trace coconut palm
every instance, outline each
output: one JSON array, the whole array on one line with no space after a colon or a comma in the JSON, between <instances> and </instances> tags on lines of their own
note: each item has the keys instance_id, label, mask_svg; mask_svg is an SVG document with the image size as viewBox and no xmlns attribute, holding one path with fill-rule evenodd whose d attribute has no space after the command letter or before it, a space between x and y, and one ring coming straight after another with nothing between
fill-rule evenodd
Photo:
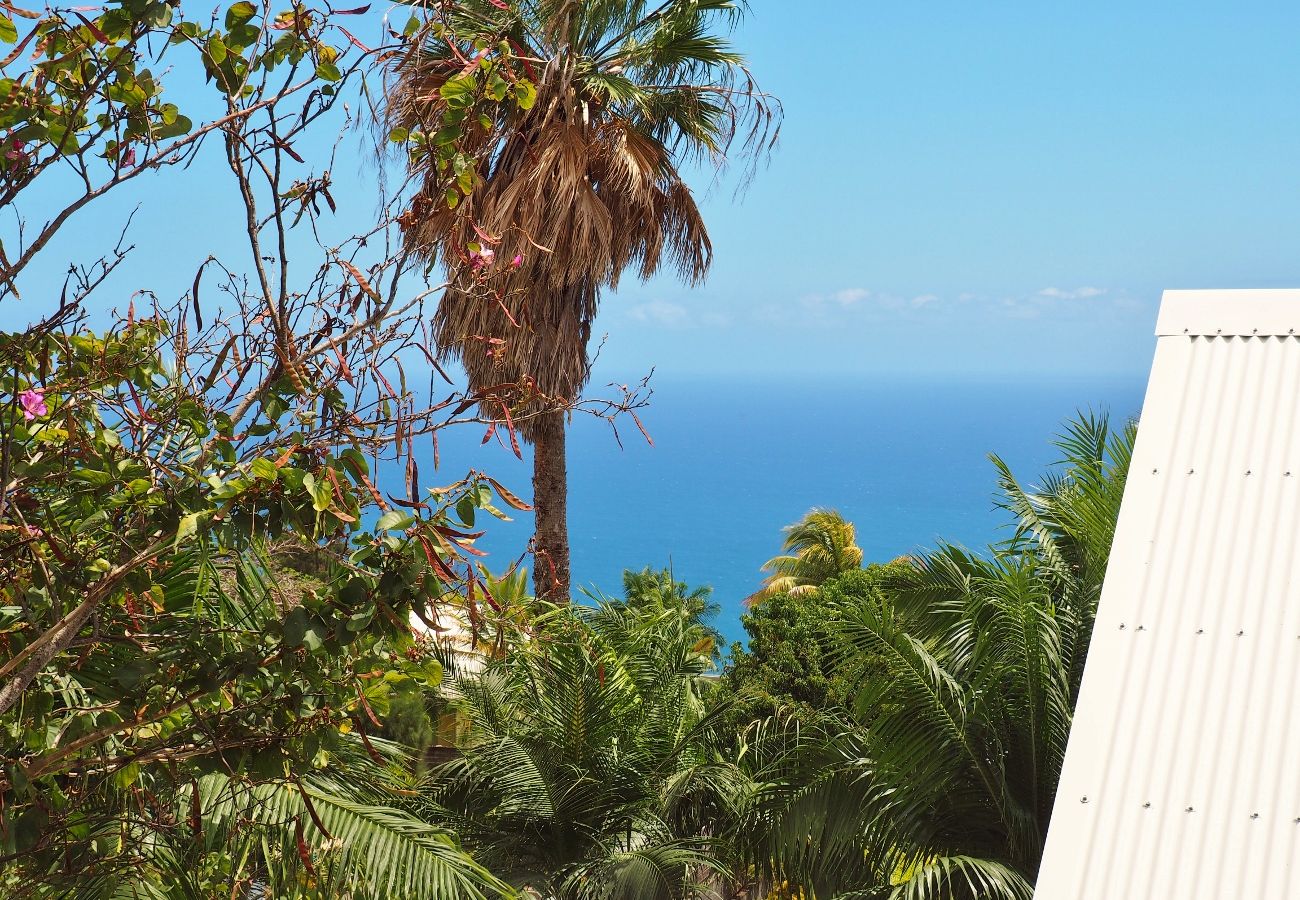
<instances>
[{"instance_id":1,"label":"coconut palm","mask_svg":"<svg viewBox=\"0 0 1300 900\"><path fill-rule=\"evenodd\" d=\"M751 597L751 602L782 593L798 595L810 593L829 578L861 567L864 552L855 543L855 527L835 510L818 508L810 511L798 522L785 528L784 554L769 560L762 568L771 572L760 591Z\"/></svg>"},{"instance_id":2,"label":"coconut palm","mask_svg":"<svg viewBox=\"0 0 1300 900\"><path fill-rule=\"evenodd\" d=\"M1035 489L1026 489L997 458L1002 506L1017 516L1013 536L982 557L949 545L918 561L907 583L838 611L848 643L885 670L864 680L853 709L834 710L821 725L794 732L769 721L756 745L765 749L764 789L748 823L757 842L756 861L806 886L810 899L844 896L961 900L1030 897L1037 872L1135 434L1133 426L1113 431L1104 417L1084 417L1070 424L1058 442L1064 461Z\"/></svg>"},{"instance_id":3,"label":"coconut palm","mask_svg":"<svg viewBox=\"0 0 1300 900\"><path fill-rule=\"evenodd\" d=\"M407 218L406 239L411 250L431 260L440 248L451 280L433 322L440 355L462 363L487 415L503 419L502 403L509 404L522 436L534 445L535 593L543 599L568 600L570 583L566 507L565 422L589 375L588 341L602 290L615 288L627 268L644 280L666 266L692 285L705 277L713 253L703 218L681 170L701 160L721 165L738 136L745 151L761 146L773 123L773 108L755 91L740 57L718 31L739 9L725 0L600 0L533 0L508 4L499 0L465 0L443 9L448 31L439 30L396 61L387 117L394 127L433 134L449 106L442 86L464 72L472 36L488 47L505 41L534 75L537 99L526 108L508 104L469 126L465 147L483 160L473 192L452 209L444 202L445 178L430 161L411 163L423 185Z\"/></svg>"}]
</instances>

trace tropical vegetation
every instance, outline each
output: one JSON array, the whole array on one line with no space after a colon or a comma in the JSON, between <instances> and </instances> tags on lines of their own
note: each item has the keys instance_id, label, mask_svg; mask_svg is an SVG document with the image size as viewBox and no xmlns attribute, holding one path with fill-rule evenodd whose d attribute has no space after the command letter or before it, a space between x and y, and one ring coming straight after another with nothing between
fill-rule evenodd
<instances>
[{"instance_id":1,"label":"tropical vegetation","mask_svg":"<svg viewBox=\"0 0 1300 900\"><path fill-rule=\"evenodd\" d=\"M1008 539L978 552L956 546L869 564L850 520L820 507L789 527L742 619L749 639L725 651L714 596L665 569L627 570L619 593L571 596L566 525L565 430L589 379L591 323L599 300L629 269L642 279L666 268L695 283L708 271L713 247L685 173L696 163L762 155L780 117L723 34L739 10L726 0L409 3L371 48L347 26L367 7L231 2L209 18L160 0L34 11L0 0L0 303L53 297L22 330L0 331L0 896L13 898L707 900L1028 898L1033 888L1132 449L1134 427L1080 415L1057 440L1062 460L1030 488L993 457ZM171 301L143 286L125 301L105 299L135 248L131 215L107 244L66 240L100 199L214 156L234 217L197 209L197 225L239 237L235 258L204 258ZM488 570L479 541L494 522L533 506L486 471L438 472L442 430L467 427L522 454L519 438L534 445L533 590L524 559ZM372 110L407 179L392 193L377 183L377 219L341 236L330 154L301 153L355 124L355 109ZM437 397L410 373L439 373L448 358L462 364L469 382ZM635 416L636 394L598 403L604 417Z\"/></svg>"},{"instance_id":2,"label":"tropical vegetation","mask_svg":"<svg viewBox=\"0 0 1300 900\"><path fill-rule=\"evenodd\" d=\"M1057 442L1064 461L1034 490L1026 489L996 456L1001 507L1015 517L1012 537L981 555L950 545L917 560L907 576L885 593L842 597L834 616L851 665L871 661L842 704L825 705L818 720L791 731L778 714L755 726L752 744L762 788L754 813L757 861L807 887L815 896L1030 897L1036 875L1133 444L1134 426L1112 429L1105 417L1084 417L1072 422Z\"/></svg>"}]
</instances>

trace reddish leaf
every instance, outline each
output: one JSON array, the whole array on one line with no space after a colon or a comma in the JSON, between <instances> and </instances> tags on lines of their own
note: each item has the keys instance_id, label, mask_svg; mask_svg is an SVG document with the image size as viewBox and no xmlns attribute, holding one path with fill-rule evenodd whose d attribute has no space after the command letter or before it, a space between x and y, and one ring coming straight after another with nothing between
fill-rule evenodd
<instances>
[{"instance_id":1,"label":"reddish leaf","mask_svg":"<svg viewBox=\"0 0 1300 900\"><path fill-rule=\"evenodd\" d=\"M520 445L512 418L510 413L508 404L503 400L501 404L503 411L509 437L511 447L516 457L522 460L522 454Z\"/></svg>"},{"instance_id":2,"label":"reddish leaf","mask_svg":"<svg viewBox=\"0 0 1300 900\"><path fill-rule=\"evenodd\" d=\"M447 526L435 525L432 527L441 534L457 539L470 540L475 540L481 538L485 533L484 531L472 532L462 532Z\"/></svg>"},{"instance_id":3,"label":"reddish leaf","mask_svg":"<svg viewBox=\"0 0 1300 900\"><path fill-rule=\"evenodd\" d=\"M346 36L353 45L367 53L371 52L369 48L344 28L339 25L339 30Z\"/></svg>"},{"instance_id":4,"label":"reddish leaf","mask_svg":"<svg viewBox=\"0 0 1300 900\"><path fill-rule=\"evenodd\" d=\"M633 411L629 410L629 413L637 427L650 445L653 446L654 444L653 440L639 418Z\"/></svg>"},{"instance_id":5,"label":"reddish leaf","mask_svg":"<svg viewBox=\"0 0 1300 900\"><path fill-rule=\"evenodd\" d=\"M302 822L300 817L295 817L295 837L298 854L308 873L314 878L317 874L311 860L308 846L305 840Z\"/></svg>"},{"instance_id":6,"label":"reddish leaf","mask_svg":"<svg viewBox=\"0 0 1300 900\"><path fill-rule=\"evenodd\" d=\"M349 272L364 292L378 302L380 298L378 293L370 284L358 268L346 260L340 259L337 261L345 270Z\"/></svg>"},{"instance_id":7,"label":"reddish leaf","mask_svg":"<svg viewBox=\"0 0 1300 900\"><path fill-rule=\"evenodd\" d=\"M533 510L533 506L526 503L512 492L507 489L499 482L489 476L484 476L494 489L502 501L516 510L525 511L529 511Z\"/></svg>"},{"instance_id":8,"label":"reddish leaf","mask_svg":"<svg viewBox=\"0 0 1300 900\"><path fill-rule=\"evenodd\" d=\"M457 579L453 572L449 569L447 565L437 554L429 540L423 535L419 535L418 539L430 565L444 582L450 584L454 583Z\"/></svg>"}]
</instances>

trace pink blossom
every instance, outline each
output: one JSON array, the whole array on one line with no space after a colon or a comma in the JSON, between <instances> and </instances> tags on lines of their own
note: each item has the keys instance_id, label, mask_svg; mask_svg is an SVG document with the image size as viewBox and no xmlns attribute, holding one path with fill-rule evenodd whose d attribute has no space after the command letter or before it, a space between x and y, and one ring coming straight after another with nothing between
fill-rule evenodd
<instances>
[{"instance_id":1,"label":"pink blossom","mask_svg":"<svg viewBox=\"0 0 1300 900\"><path fill-rule=\"evenodd\" d=\"M21 392L18 397L22 407L25 420L30 422L37 417L46 415L48 411L42 390L29 389Z\"/></svg>"},{"instance_id":2,"label":"pink blossom","mask_svg":"<svg viewBox=\"0 0 1300 900\"><path fill-rule=\"evenodd\" d=\"M472 270L477 271L491 265L495 259L495 251L488 247L484 247L477 251L471 251L469 255Z\"/></svg>"},{"instance_id":3,"label":"pink blossom","mask_svg":"<svg viewBox=\"0 0 1300 900\"><path fill-rule=\"evenodd\" d=\"M513 259L511 263L512 268L516 269L520 267L523 261L522 254L517 254Z\"/></svg>"},{"instance_id":4,"label":"pink blossom","mask_svg":"<svg viewBox=\"0 0 1300 900\"><path fill-rule=\"evenodd\" d=\"M122 162L124 166L134 166L136 162L136 151L134 147L130 147L123 155Z\"/></svg>"}]
</instances>

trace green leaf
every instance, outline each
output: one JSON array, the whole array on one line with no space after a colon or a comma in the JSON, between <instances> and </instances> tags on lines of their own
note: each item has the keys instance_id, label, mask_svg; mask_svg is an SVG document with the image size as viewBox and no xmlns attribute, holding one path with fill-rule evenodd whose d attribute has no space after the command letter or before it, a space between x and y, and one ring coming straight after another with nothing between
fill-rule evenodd
<instances>
[{"instance_id":1,"label":"green leaf","mask_svg":"<svg viewBox=\"0 0 1300 900\"><path fill-rule=\"evenodd\" d=\"M469 526L473 526L475 515L475 504L474 499L467 495L459 500L456 505L457 514L463 523Z\"/></svg>"},{"instance_id":2,"label":"green leaf","mask_svg":"<svg viewBox=\"0 0 1300 900\"><path fill-rule=\"evenodd\" d=\"M153 28L162 29L170 25L173 15L172 9L167 3L156 0L147 6L143 18L146 24Z\"/></svg>"},{"instance_id":3,"label":"green leaf","mask_svg":"<svg viewBox=\"0 0 1300 900\"><path fill-rule=\"evenodd\" d=\"M268 459L262 458L258 458L253 461L250 467L252 473L255 477L272 482L276 481L278 476L279 471L273 462Z\"/></svg>"},{"instance_id":4,"label":"green leaf","mask_svg":"<svg viewBox=\"0 0 1300 900\"><path fill-rule=\"evenodd\" d=\"M181 518L177 531L174 545L178 547L185 541L194 537L197 533L199 520L201 513L189 513Z\"/></svg>"},{"instance_id":5,"label":"green leaf","mask_svg":"<svg viewBox=\"0 0 1300 900\"><path fill-rule=\"evenodd\" d=\"M536 101L537 97L537 91L535 86L531 82L521 79L514 84L514 91L517 103L520 108L524 110L528 110L532 108Z\"/></svg>"},{"instance_id":6,"label":"green leaf","mask_svg":"<svg viewBox=\"0 0 1300 900\"><path fill-rule=\"evenodd\" d=\"M316 511L321 512L328 510L332 504L333 498L333 491L329 481L324 479L318 480L314 480L309 490L313 501L313 507Z\"/></svg>"},{"instance_id":7,"label":"green leaf","mask_svg":"<svg viewBox=\"0 0 1300 900\"><path fill-rule=\"evenodd\" d=\"M214 65L219 65L224 62L227 56L227 49L221 38L214 34L208 41L206 46L208 55Z\"/></svg>"},{"instance_id":8,"label":"green leaf","mask_svg":"<svg viewBox=\"0 0 1300 900\"><path fill-rule=\"evenodd\" d=\"M14 22L9 18L0 14L0 42L9 43L13 43L17 41L18 35L17 29Z\"/></svg>"},{"instance_id":9,"label":"green leaf","mask_svg":"<svg viewBox=\"0 0 1300 900\"><path fill-rule=\"evenodd\" d=\"M381 531L406 530L416 521L415 517L399 510L390 510L380 517L376 524L376 529Z\"/></svg>"},{"instance_id":10,"label":"green leaf","mask_svg":"<svg viewBox=\"0 0 1300 900\"><path fill-rule=\"evenodd\" d=\"M189 133L193 129L192 121L187 116L176 114L172 122L164 124L157 132L159 138L164 139L168 139L181 136Z\"/></svg>"},{"instance_id":11,"label":"green leaf","mask_svg":"<svg viewBox=\"0 0 1300 900\"><path fill-rule=\"evenodd\" d=\"M304 607L296 607L288 613L284 620L283 627L283 641L285 645L295 647L302 644L309 626L309 613Z\"/></svg>"},{"instance_id":12,"label":"green leaf","mask_svg":"<svg viewBox=\"0 0 1300 900\"><path fill-rule=\"evenodd\" d=\"M342 78L342 74L336 65L332 62L322 62L316 68L316 74L318 78L328 82L337 82Z\"/></svg>"},{"instance_id":13,"label":"green leaf","mask_svg":"<svg viewBox=\"0 0 1300 900\"><path fill-rule=\"evenodd\" d=\"M227 12L225 18L225 24L227 29L232 29L238 25L247 21L257 14L257 9L252 3L245 0L242 0L232 5Z\"/></svg>"}]
</instances>

